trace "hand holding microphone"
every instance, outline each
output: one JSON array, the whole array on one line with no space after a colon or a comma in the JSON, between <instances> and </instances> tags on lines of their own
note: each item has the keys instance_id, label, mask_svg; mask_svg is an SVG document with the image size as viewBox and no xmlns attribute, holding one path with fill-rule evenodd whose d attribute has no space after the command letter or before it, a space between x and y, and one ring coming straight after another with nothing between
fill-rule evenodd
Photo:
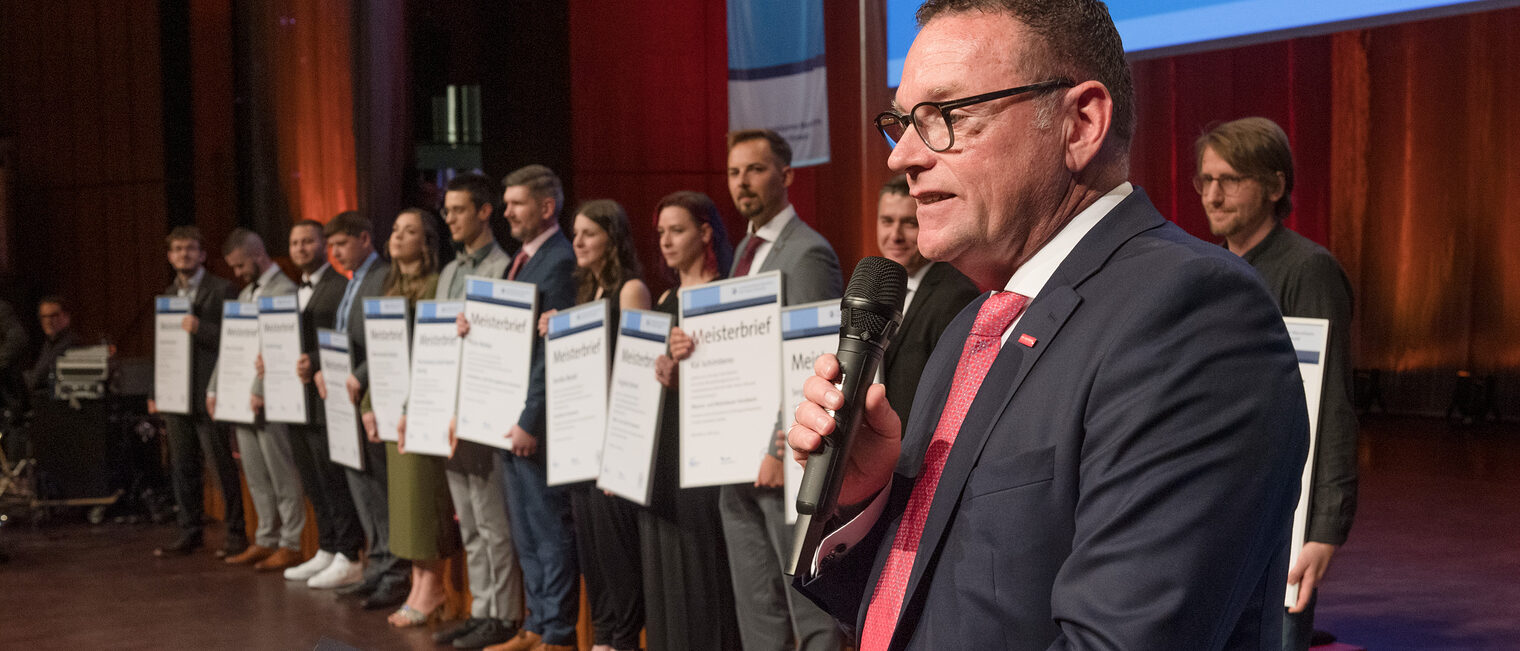
<instances>
[{"instance_id":1,"label":"hand holding microphone","mask_svg":"<svg viewBox=\"0 0 1520 651\"><path fill-rule=\"evenodd\" d=\"M867 257L857 265L841 303L840 342L837 355L824 355L815 361L815 377L809 378L803 390L807 401L796 411L796 423L788 437L797 460L807 462L797 498L797 512L824 521L834 513L839 503L851 505L876 493L890 476L900 447L900 425L886 402L884 387L872 386L884 352L901 323L906 287L906 270L888 258ZM848 477L850 489L840 493ZM852 451L858 441L859 452Z\"/></svg>"}]
</instances>

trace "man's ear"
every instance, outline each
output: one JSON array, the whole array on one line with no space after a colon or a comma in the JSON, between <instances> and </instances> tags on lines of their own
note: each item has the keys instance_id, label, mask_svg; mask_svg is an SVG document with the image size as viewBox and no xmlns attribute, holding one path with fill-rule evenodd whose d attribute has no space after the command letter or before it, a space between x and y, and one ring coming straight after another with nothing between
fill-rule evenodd
<instances>
[{"instance_id":1,"label":"man's ear","mask_svg":"<svg viewBox=\"0 0 1520 651\"><path fill-rule=\"evenodd\" d=\"M1064 142L1066 146L1066 163L1070 171L1075 174L1084 170L1100 152L1106 141L1112 121L1113 101L1108 89L1099 81L1089 80L1066 90L1059 106L1064 130Z\"/></svg>"}]
</instances>

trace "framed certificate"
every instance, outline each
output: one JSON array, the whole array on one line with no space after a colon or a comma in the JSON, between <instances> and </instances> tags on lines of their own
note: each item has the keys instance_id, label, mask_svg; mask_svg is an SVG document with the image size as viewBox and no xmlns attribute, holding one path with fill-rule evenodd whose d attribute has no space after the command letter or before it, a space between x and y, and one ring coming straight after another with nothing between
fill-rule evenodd
<instances>
[{"instance_id":1,"label":"framed certificate","mask_svg":"<svg viewBox=\"0 0 1520 651\"><path fill-rule=\"evenodd\" d=\"M260 329L258 319L258 305L254 302L229 301L224 301L222 326L216 379L218 395L214 417L218 421L246 424L253 424L256 416L251 405L252 390L257 380L256 364L260 349Z\"/></svg>"},{"instance_id":2,"label":"framed certificate","mask_svg":"<svg viewBox=\"0 0 1520 651\"><path fill-rule=\"evenodd\" d=\"M554 485L596 479L599 473L606 426L609 365L608 301L598 300L556 313L550 318L545 344L545 367L547 410L547 484Z\"/></svg>"},{"instance_id":3,"label":"framed certificate","mask_svg":"<svg viewBox=\"0 0 1520 651\"><path fill-rule=\"evenodd\" d=\"M771 444L779 411L782 407L780 315L782 280L779 271L680 289L680 322L684 331L696 342L694 353L680 364L681 419L680 438L680 486L689 487L754 482L762 456Z\"/></svg>"},{"instance_id":4,"label":"framed certificate","mask_svg":"<svg viewBox=\"0 0 1520 651\"><path fill-rule=\"evenodd\" d=\"M1308 412L1309 434L1309 447L1304 467L1301 474L1301 487L1294 515L1288 567L1292 567L1296 563L1306 540L1309 500L1312 490L1312 478L1317 439L1317 423L1320 412L1320 404L1330 323L1327 319L1295 317L1285 317L1284 321L1296 352L1303 381ZM1297 604L1299 593L1299 584L1288 584L1285 595L1285 606L1291 607Z\"/></svg>"},{"instance_id":5,"label":"framed certificate","mask_svg":"<svg viewBox=\"0 0 1520 651\"><path fill-rule=\"evenodd\" d=\"M458 335L456 320L465 307L463 301L422 301L417 303L417 312L413 332L412 361L409 398L407 408L406 452L445 456L450 454L448 435L449 422L454 416L454 409L457 395L461 340Z\"/></svg>"},{"instance_id":6,"label":"framed certificate","mask_svg":"<svg viewBox=\"0 0 1520 651\"><path fill-rule=\"evenodd\" d=\"M354 403L350 399L345 383L352 371L352 362L349 338L346 334L321 328L318 332L320 362L322 367L326 394L324 409L329 447L329 459L333 462L359 470L364 470L361 436Z\"/></svg>"},{"instance_id":7,"label":"framed certificate","mask_svg":"<svg viewBox=\"0 0 1520 651\"><path fill-rule=\"evenodd\" d=\"M522 413L527 398L533 346L537 333L536 307L537 291L533 284L469 276L466 281L465 314L471 328L462 345L457 430L457 438L509 450L512 444L507 435Z\"/></svg>"},{"instance_id":8,"label":"framed certificate","mask_svg":"<svg viewBox=\"0 0 1520 651\"><path fill-rule=\"evenodd\" d=\"M307 422L305 386L295 370L302 352L298 300L296 294L259 297L258 321L260 332L260 347L265 369L264 380L264 411L267 421L303 424Z\"/></svg>"},{"instance_id":9,"label":"framed certificate","mask_svg":"<svg viewBox=\"0 0 1520 651\"><path fill-rule=\"evenodd\" d=\"M411 370L410 354L409 311L406 299L397 297L363 299L366 359L370 381L370 401L376 421L378 436L385 441L396 441L398 423L408 396Z\"/></svg>"},{"instance_id":10,"label":"framed certificate","mask_svg":"<svg viewBox=\"0 0 1520 651\"><path fill-rule=\"evenodd\" d=\"M157 296L155 300L154 394L154 400L158 410L165 413L188 414L194 412L191 404L192 360L192 336L183 328L183 319L191 313L191 299L187 297L169 296Z\"/></svg>"},{"instance_id":11,"label":"framed certificate","mask_svg":"<svg viewBox=\"0 0 1520 651\"><path fill-rule=\"evenodd\" d=\"M657 448L665 388L655 377L655 360L666 353L672 316L658 311L622 310L619 320L611 381L607 403L606 427L597 487L643 505L649 505L654 454Z\"/></svg>"}]
</instances>

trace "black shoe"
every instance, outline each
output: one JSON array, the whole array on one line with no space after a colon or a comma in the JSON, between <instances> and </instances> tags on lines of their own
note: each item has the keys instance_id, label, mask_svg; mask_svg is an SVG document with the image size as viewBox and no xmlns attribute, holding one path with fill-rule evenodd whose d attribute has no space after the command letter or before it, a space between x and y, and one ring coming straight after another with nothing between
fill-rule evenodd
<instances>
[{"instance_id":1,"label":"black shoe","mask_svg":"<svg viewBox=\"0 0 1520 651\"><path fill-rule=\"evenodd\" d=\"M461 637L466 635L486 621L485 619L471 617L466 620L456 627L434 633L432 636L434 642L440 644L448 644Z\"/></svg>"},{"instance_id":2,"label":"black shoe","mask_svg":"<svg viewBox=\"0 0 1520 651\"><path fill-rule=\"evenodd\" d=\"M389 583L379 586L367 597L363 601L361 605L364 610L376 610L393 608L405 602L410 590L409 581Z\"/></svg>"},{"instance_id":3,"label":"black shoe","mask_svg":"<svg viewBox=\"0 0 1520 651\"><path fill-rule=\"evenodd\" d=\"M347 597L366 598L373 594L379 584L378 578L363 581L353 584L336 588L333 592L340 597Z\"/></svg>"},{"instance_id":4,"label":"black shoe","mask_svg":"<svg viewBox=\"0 0 1520 651\"><path fill-rule=\"evenodd\" d=\"M457 649L476 649L492 645L501 644L511 639L516 635L517 627L501 620L493 618L488 618L466 634L453 640L452 645Z\"/></svg>"},{"instance_id":5,"label":"black shoe","mask_svg":"<svg viewBox=\"0 0 1520 651\"><path fill-rule=\"evenodd\" d=\"M188 555L201 547L203 543L201 535L195 534L183 535L174 542L167 546L161 547L154 550L155 557L180 557Z\"/></svg>"}]
</instances>

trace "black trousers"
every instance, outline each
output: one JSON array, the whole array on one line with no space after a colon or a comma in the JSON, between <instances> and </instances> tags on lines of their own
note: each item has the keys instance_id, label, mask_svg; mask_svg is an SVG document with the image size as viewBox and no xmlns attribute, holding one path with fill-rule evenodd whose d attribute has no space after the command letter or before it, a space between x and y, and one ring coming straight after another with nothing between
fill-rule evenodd
<instances>
[{"instance_id":1,"label":"black trousers","mask_svg":"<svg viewBox=\"0 0 1520 651\"><path fill-rule=\"evenodd\" d=\"M595 644L611 646L616 649L634 649L639 647L639 634L644 624L644 610L641 559L637 506L621 498L606 495L590 482L570 487L578 556L587 587Z\"/></svg>"},{"instance_id":2,"label":"black trousers","mask_svg":"<svg viewBox=\"0 0 1520 651\"><path fill-rule=\"evenodd\" d=\"M199 536L202 532L204 512L204 462L209 458L211 467L223 496L227 532L226 547L233 548L247 546L247 535L244 517L240 475L232 454L230 436L226 429L217 426L204 415L162 414L166 424L170 454L171 482L179 510L177 521L184 535Z\"/></svg>"},{"instance_id":3,"label":"black trousers","mask_svg":"<svg viewBox=\"0 0 1520 651\"><path fill-rule=\"evenodd\" d=\"M292 453L306 494L312 505L318 530L319 548L324 551L339 553L351 560L357 560L364 545L364 533L342 468L330 460L328 440L325 425L290 425L288 429Z\"/></svg>"}]
</instances>

